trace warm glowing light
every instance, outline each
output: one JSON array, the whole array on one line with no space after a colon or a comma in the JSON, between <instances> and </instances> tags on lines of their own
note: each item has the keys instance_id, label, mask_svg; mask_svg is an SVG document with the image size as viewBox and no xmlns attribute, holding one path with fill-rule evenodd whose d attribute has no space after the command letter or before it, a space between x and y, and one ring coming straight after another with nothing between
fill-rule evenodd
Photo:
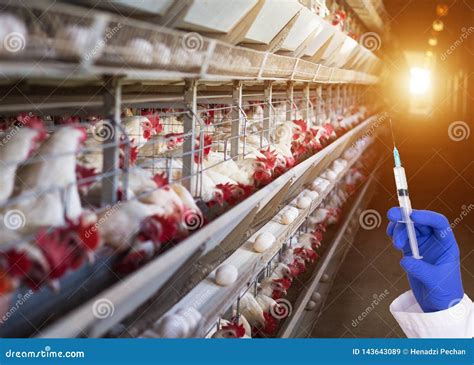
<instances>
[{"instance_id":1,"label":"warm glowing light","mask_svg":"<svg viewBox=\"0 0 474 365\"><path fill-rule=\"evenodd\" d=\"M437 38L435 37L430 37L428 40L428 44L431 46L436 46L438 41L437 42Z\"/></svg>"},{"instance_id":2,"label":"warm glowing light","mask_svg":"<svg viewBox=\"0 0 474 365\"><path fill-rule=\"evenodd\" d=\"M431 51L427 51L426 54L427 57L433 57L433 52Z\"/></svg>"},{"instance_id":3,"label":"warm glowing light","mask_svg":"<svg viewBox=\"0 0 474 365\"><path fill-rule=\"evenodd\" d=\"M440 32L444 29L444 25L443 21L439 20L435 20L432 25L434 31Z\"/></svg>"},{"instance_id":4,"label":"warm glowing light","mask_svg":"<svg viewBox=\"0 0 474 365\"><path fill-rule=\"evenodd\" d=\"M421 95L425 94L428 90L431 84L431 71L428 69L416 67L410 68L410 92L414 95Z\"/></svg>"},{"instance_id":5,"label":"warm glowing light","mask_svg":"<svg viewBox=\"0 0 474 365\"><path fill-rule=\"evenodd\" d=\"M441 16L445 16L447 15L449 10L449 6L445 4L438 4L436 7L436 14L441 17Z\"/></svg>"}]
</instances>

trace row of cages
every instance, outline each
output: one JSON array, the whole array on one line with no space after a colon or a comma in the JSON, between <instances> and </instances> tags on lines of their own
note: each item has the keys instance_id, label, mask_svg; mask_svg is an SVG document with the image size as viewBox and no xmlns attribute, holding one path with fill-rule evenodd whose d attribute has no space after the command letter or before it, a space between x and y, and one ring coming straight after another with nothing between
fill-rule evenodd
<instances>
[{"instance_id":1,"label":"row of cages","mask_svg":"<svg viewBox=\"0 0 474 365\"><path fill-rule=\"evenodd\" d=\"M348 150L331 165L339 171L338 178L331 190L317 206L292 233L254 276L252 280L245 283L232 304L228 307L217 312L209 313L201 307L203 302L214 300L205 289L191 293L184 304L178 304L138 336L146 338L184 338L195 337L218 338L266 338L278 337L287 321L298 320L292 316L298 301L328 252L340 223L344 221L347 208L351 204L370 175L376 159L374 150L366 148L373 142L371 138L367 137L358 141L357 147ZM313 191L322 193L331 184L333 171L329 169L313 181L312 187ZM321 305L322 297L316 291L304 305L305 311L314 311ZM127 325L116 326L114 336L128 337L130 333L123 330ZM213 318L217 318L209 328L205 326L209 321L204 319L209 315ZM268 231L263 231L257 236L256 243L259 236L267 238ZM323 275L320 280L327 283L328 279ZM218 281L217 274L211 281ZM312 323L305 324L310 328ZM342 166L348 168L343 171ZM355 156L356 160L351 163Z\"/></svg>"},{"instance_id":2,"label":"row of cages","mask_svg":"<svg viewBox=\"0 0 474 365\"><path fill-rule=\"evenodd\" d=\"M56 61L78 63L77 72L90 66L107 67L116 67L159 71L163 74L187 74L217 77L231 77L295 79L313 81L373 83L377 78L368 74L374 71L378 64L376 59L361 63L364 68L355 70L333 68L296 58L277 55L234 46L203 37L197 33L184 33L140 21L60 4L49 5L40 2L16 3L1 1L0 24L0 58L7 61L12 60L38 62Z\"/></svg>"},{"instance_id":3,"label":"row of cages","mask_svg":"<svg viewBox=\"0 0 474 365\"><path fill-rule=\"evenodd\" d=\"M60 292L59 282L82 267L93 264L102 257L114 257L107 268L118 277L126 276L179 242L304 160L316 153L361 122L370 111L364 105L364 88L352 85L319 85L310 92L294 91L289 96L265 92L258 96L244 97L236 104L210 104L194 97L189 105L177 100L173 107L157 104L152 108L126 108L118 104L119 115L113 118L96 115L51 115L46 111L40 116L29 112L1 116L0 162L0 307L6 314L17 297L46 288L56 293Z\"/></svg>"}]
</instances>

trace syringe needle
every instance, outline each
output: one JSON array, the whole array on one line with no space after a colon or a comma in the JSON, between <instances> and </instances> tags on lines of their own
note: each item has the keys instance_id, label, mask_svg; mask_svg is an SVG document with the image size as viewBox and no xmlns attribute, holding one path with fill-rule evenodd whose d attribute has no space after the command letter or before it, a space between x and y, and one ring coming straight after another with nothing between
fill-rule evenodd
<instances>
[{"instance_id":1,"label":"syringe needle","mask_svg":"<svg viewBox=\"0 0 474 365\"><path fill-rule=\"evenodd\" d=\"M396 144L395 143L395 139L394 135L392 121L390 117L389 119L390 127L392 138L393 144L395 149Z\"/></svg>"}]
</instances>

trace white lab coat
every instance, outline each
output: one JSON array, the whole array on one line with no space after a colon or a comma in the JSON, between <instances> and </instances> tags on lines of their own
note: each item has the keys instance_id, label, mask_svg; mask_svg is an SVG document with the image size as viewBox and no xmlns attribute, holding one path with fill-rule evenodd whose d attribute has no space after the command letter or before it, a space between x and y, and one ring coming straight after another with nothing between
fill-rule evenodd
<instances>
[{"instance_id":1,"label":"white lab coat","mask_svg":"<svg viewBox=\"0 0 474 365\"><path fill-rule=\"evenodd\" d=\"M401 295L392 302L389 309L408 338L472 338L474 335L474 304L469 297L465 294L462 301L446 310L429 313L424 313L417 302L411 290Z\"/></svg>"}]
</instances>

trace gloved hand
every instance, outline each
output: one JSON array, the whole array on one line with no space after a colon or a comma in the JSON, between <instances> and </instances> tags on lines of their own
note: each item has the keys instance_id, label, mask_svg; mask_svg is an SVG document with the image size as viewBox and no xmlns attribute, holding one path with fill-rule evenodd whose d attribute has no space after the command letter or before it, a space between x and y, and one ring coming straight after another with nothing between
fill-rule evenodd
<instances>
[{"instance_id":1,"label":"gloved hand","mask_svg":"<svg viewBox=\"0 0 474 365\"><path fill-rule=\"evenodd\" d=\"M413 210L411 217L415 226L421 260L413 259L410 247L406 225L398 222L403 221L401 208L395 207L388 211L387 216L390 221L387 228L387 234L392 237L394 246L403 252L404 256L400 263L407 274L410 285L417 301L424 312L432 312L444 310L458 303L464 297L464 292L461 279L459 249L447 218L439 213L425 210Z\"/></svg>"}]
</instances>

